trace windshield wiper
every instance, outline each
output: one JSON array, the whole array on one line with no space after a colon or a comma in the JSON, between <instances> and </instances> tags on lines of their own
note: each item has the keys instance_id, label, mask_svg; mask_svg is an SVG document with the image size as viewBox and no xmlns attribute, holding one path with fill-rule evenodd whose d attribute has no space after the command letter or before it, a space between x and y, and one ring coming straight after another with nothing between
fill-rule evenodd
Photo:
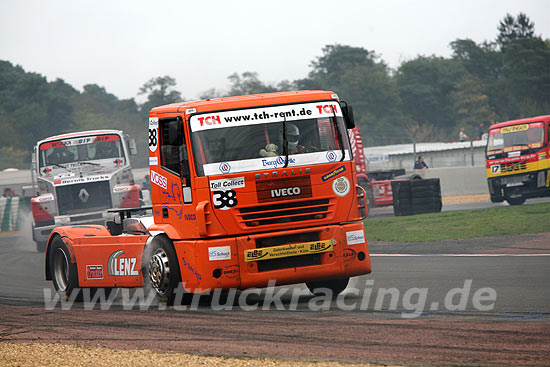
<instances>
[{"instance_id":1,"label":"windshield wiper","mask_svg":"<svg viewBox=\"0 0 550 367\"><path fill-rule=\"evenodd\" d=\"M84 161L79 161L78 164L80 165L87 164L96 166L100 166L102 165L94 162Z\"/></svg>"},{"instance_id":2,"label":"windshield wiper","mask_svg":"<svg viewBox=\"0 0 550 367\"><path fill-rule=\"evenodd\" d=\"M48 163L48 165L51 165L64 169L69 172L72 173L72 171L66 167L56 163L50 163L52 162Z\"/></svg>"},{"instance_id":3,"label":"windshield wiper","mask_svg":"<svg viewBox=\"0 0 550 367\"><path fill-rule=\"evenodd\" d=\"M334 119L334 123L336 130L338 138L339 143L341 147L342 157L340 160L341 163L344 160L345 156L345 150L342 137L340 132L337 120L337 118L334 107L332 107L332 110Z\"/></svg>"},{"instance_id":4,"label":"windshield wiper","mask_svg":"<svg viewBox=\"0 0 550 367\"><path fill-rule=\"evenodd\" d=\"M285 156L285 163L283 167L283 168L287 168L288 166L289 160L288 143L286 131L286 116L287 115L283 114L283 153Z\"/></svg>"}]
</instances>

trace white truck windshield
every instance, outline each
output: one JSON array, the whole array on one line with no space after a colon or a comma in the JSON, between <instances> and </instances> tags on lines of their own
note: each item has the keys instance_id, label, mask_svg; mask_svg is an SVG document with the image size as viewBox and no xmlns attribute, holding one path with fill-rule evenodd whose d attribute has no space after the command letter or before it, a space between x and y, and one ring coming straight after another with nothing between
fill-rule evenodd
<instances>
[{"instance_id":1,"label":"white truck windshield","mask_svg":"<svg viewBox=\"0 0 550 367\"><path fill-rule=\"evenodd\" d=\"M73 163L79 166L79 162L104 161L95 164L104 164L109 165L107 162L118 159L125 159L120 136L113 134L103 135L89 136L51 141L42 143L39 148L39 157L40 167L52 167L52 169L63 167L66 168L71 168Z\"/></svg>"},{"instance_id":2,"label":"white truck windshield","mask_svg":"<svg viewBox=\"0 0 550 367\"><path fill-rule=\"evenodd\" d=\"M350 160L349 143L339 104L335 102L320 102L303 104L269 107L196 115L190 118L196 168L199 175L214 175L228 173L280 168L284 166L288 154L288 167L331 162L341 160L344 153L344 160Z\"/></svg>"}]
</instances>

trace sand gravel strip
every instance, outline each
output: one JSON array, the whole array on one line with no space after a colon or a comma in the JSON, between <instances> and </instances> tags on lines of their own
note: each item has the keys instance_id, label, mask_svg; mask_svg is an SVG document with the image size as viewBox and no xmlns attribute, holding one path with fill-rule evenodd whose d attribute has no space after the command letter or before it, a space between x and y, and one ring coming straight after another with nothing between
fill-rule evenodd
<instances>
[{"instance_id":1,"label":"sand gravel strip","mask_svg":"<svg viewBox=\"0 0 550 367\"><path fill-rule=\"evenodd\" d=\"M322 362L294 361L265 358L258 359L246 358L237 358L221 356L201 356L182 353L165 353L148 350L117 350L100 347L91 347L36 343L26 344L0 343L0 365L4 366L31 367L54 366L82 366L105 367L119 366L123 367L146 366L217 366L232 367L255 366L305 366L318 367L322 366L332 367L343 366L347 367L362 366L382 366L370 364L344 364L336 362Z\"/></svg>"},{"instance_id":2,"label":"sand gravel strip","mask_svg":"<svg viewBox=\"0 0 550 367\"><path fill-rule=\"evenodd\" d=\"M485 202L489 202L490 200L490 195L488 194L476 194L476 195L454 196L446 196L442 198L443 205L450 204L461 204L468 203Z\"/></svg>"}]
</instances>

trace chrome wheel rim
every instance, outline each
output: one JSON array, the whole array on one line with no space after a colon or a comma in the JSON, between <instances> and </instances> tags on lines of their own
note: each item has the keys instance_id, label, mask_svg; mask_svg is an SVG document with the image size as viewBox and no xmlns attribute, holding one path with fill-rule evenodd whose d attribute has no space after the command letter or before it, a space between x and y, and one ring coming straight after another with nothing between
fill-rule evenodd
<instances>
[{"instance_id":1,"label":"chrome wheel rim","mask_svg":"<svg viewBox=\"0 0 550 367\"><path fill-rule=\"evenodd\" d=\"M169 287L170 271L170 266L168 256L162 248L156 249L151 258L149 266L149 278L152 286L158 294L162 296L166 295Z\"/></svg>"},{"instance_id":2,"label":"chrome wheel rim","mask_svg":"<svg viewBox=\"0 0 550 367\"><path fill-rule=\"evenodd\" d=\"M54 271L53 271L57 286L58 286L58 290L63 292L67 291L69 280L69 264L68 259L64 250L60 248L58 248L55 253L54 260Z\"/></svg>"}]
</instances>

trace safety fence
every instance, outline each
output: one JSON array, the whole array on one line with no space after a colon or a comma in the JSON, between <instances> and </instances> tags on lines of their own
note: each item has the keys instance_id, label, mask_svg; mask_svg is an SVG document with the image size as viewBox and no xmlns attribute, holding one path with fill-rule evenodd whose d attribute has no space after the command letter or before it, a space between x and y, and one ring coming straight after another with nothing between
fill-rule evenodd
<instances>
[{"instance_id":1,"label":"safety fence","mask_svg":"<svg viewBox=\"0 0 550 367\"><path fill-rule=\"evenodd\" d=\"M21 229L23 225L24 214L30 210L30 198L20 197L0 197L0 232L8 232L17 231Z\"/></svg>"}]
</instances>

